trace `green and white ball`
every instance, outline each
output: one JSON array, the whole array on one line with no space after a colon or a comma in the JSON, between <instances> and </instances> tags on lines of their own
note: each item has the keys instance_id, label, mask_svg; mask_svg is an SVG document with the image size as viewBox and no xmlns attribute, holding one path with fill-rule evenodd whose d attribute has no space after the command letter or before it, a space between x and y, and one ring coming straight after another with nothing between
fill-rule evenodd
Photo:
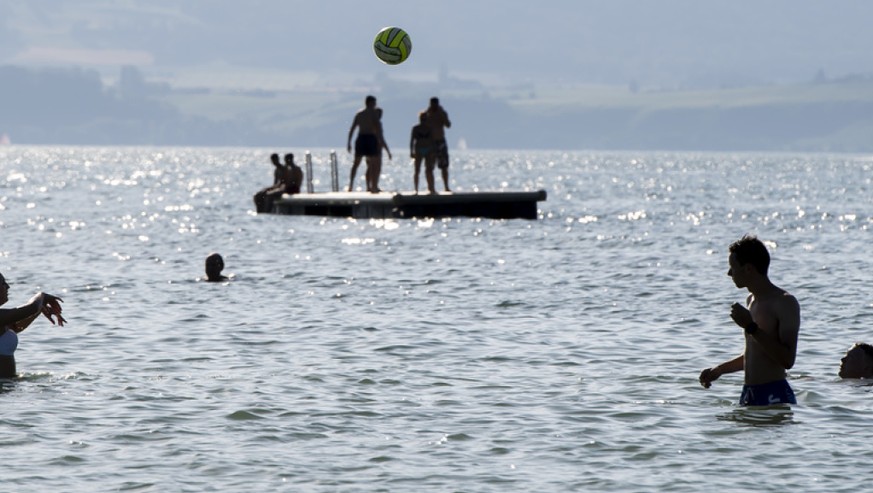
<instances>
[{"instance_id":1,"label":"green and white ball","mask_svg":"<svg viewBox=\"0 0 873 493\"><path fill-rule=\"evenodd\" d=\"M377 58L384 63L391 65L400 64L408 58L412 49L411 39L403 29L396 27L385 27L376 36L374 42L374 51Z\"/></svg>"}]
</instances>

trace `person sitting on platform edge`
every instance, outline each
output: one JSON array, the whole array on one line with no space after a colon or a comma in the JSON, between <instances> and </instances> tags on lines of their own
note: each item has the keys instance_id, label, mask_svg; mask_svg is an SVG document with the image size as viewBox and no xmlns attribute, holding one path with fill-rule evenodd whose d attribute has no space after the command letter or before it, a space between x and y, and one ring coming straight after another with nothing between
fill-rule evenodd
<instances>
[{"instance_id":1,"label":"person sitting on platform edge","mask_svg":"<svg viewBox=\"0 0 873 493\"><path fill-rule=\"evenodd\" d=\"M848 349L845 355L841 360L839 371L839 376L844 379L866 379L873 378L873 346L866 343L856 343Z\"/></svg>"},{"instance_id":2,"label":"person sitting on platform edge","mask_svg":"<svg viewBox=\"0 0 873 493\"><path fill-rule=\"evenodd\" d=\"M796 404L795 394L786 380L786 371L794 366L801 319L799 303L794 296L773 284L768 277L770 257L766 247L757 237L747 235L729 246L729 267L728 274L738 288L747 288L750 293L747 299L748 309L737 303L732 304L731 317L735 323L744 329L745 348L744 353L715 367L704 369L698 378L703 387L707 388L723 374L745 370L744 384L739 403L743 406L765 406L782 403Z\"/></svg>"},{"instance_id":3,"label":"person sitting on platform edge","mask_svg":"<svg viewBox=\"0 0 873 493\"><path fill-rule=\"evenodd\" d=\"M279 188L283 187L284 178L286 171L280 161L279 156L276 152L270 155L271 161L274 166L274 180L272 185L261 190L254 195L254 200L256 212L260 213L265 212L271 212L272 204L267 209L267 201L266 203L267 194Z\"/></svg>"},{"instance_id":4,"label":"person sitting on platform edge","mask_svg":"<svg viewBox=\"0 0 873 493\"><path fill-rule=\"evenodd\" d=\"M221 274L221 273L224 268L224 262L222 256L217 253L212 253L205 259L205 270L206 276L205 281L210 282L222 282L229 281L229 278Z\"/></svg>"},{"instance_id":5,"label":"person sitting on platform edge","mask_svg":"<svg viewBox=\"0 0 873 493\"><path fill-rule=\"evenodd\" d=\"M24 305L10 309L0 309L0 378L13 378L17 376L16 364L14 354L18 345L18 334L27 328L41 313L55 325L63 326L66 321L62 315L61 298L46 293L40 292L35 295ZM0 306L8 301L9 286L4 276L0 273ZM53 315L57 320L53 319Z\"/></svg>"},{"instance_id":6,"label":"person sitting on platform edge","mask_svg":"<svg viewBox=\"0 0 873 493\"><path fill-rule=\"evenodd\" d=\"M296 194L300 193L301 186L303 179L303 174L302 170L294 161L294 156L291 152L285 155L285 161L286 165L282 168L283 172L280 184L269 189L264 195L263 201L264 207L263 212L274 212L274 202L284 194Z\"/></svg>"},{"instance_id":7,"label":"person sitting on platform edge","mask_svg":"<svg viewBox=\"0 0 873 493\"><path fill-rule=\"evenodd\" d=\"M284 193L291 194L298 194L300 193L303 180L303 170L294 162L294 156L291 152L285 155L286 172L285 179L285 188Z\"/></svg>"}]
</instances>

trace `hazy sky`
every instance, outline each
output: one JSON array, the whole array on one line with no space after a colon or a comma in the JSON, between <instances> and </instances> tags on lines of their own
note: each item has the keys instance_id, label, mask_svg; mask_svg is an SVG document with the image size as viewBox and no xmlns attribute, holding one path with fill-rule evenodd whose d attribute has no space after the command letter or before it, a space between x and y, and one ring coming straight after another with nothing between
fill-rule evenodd
<instances>
[{"instance_id":1,"label":"hazy sky","mask_svg":"<svg viewBox=\"0 0 873 493\"><path fill-rule=\"evenodd\" d=\"M862 0L827 2L792 0L710 2L697 0L544 0L537 2L514 0L459 0L387 2L362 2L358 0L220 0L36 1L0 0L0 64L30 65L49 63L75 64L107 69L130 63L148 72L176 71L205 66L257 67L296 72L312 71L322 74L372 73L389 70L400 78L434 73L443 65L455 74L488 76L509 83L533 80L589 83L594 82L678 85L759 82L787 82L811 79L818 69L833 77L856 73L873 73L873 28L873 2ZM389 24L406 28L413 41L412 57L399 67L385 67L372 56L371 43L376 31Z\"/></svg>"}]
</instances>

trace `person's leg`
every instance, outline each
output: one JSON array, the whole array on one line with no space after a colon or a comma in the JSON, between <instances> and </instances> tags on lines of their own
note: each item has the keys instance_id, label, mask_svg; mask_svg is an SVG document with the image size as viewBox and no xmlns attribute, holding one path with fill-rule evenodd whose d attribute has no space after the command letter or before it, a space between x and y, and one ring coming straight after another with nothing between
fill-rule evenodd
<instances>
[{"instance_id":1,"label":"person's leg","mask_svg":"<svg viewBox=\"0 0 873 493\"><path fill-rule=\"evenodd\" d=\"M274 192L266 192L264 199L264 207L263 212L268 213L273 212Z\"/></svg>"},{"instance_id":2,"label":"person's leg","mask_svg":"<svg viewBox=\"0 0 873 493\"><path fill-rule=\"evenodd\" d=\"M422 157L420 155L416 155L414 159L414 189L417 195L419 187L419 180Z\"/></svg>"},{"instance_id":3,"label":"person's leg","mask_svg":"<svg viewBox=\"0 0 873 493\"><path fill-rule=\"evenodd\" d=\"M254 195L254 198L253 198L256 210L259 213L264 212L264 202L266 193L266 189L262 189Z\"/></svg>"},{"instance_id":4,"label":"person's leg","mask_svg":"<svg viewBox=\"0 0 873 493\"><path fill-rule=\"evenodd\" d=\"M436 194L434 181L435 180L434 175L435 157L433 154L429 154L426 158L425 163L425 175L427 183L428 191L430 194Z\"/></svg>"},{"instance_id":5,"label":"person's leg","mask_svg":"<svg viewBox=\"0 0 873 493\"><path fill-rule=\"evenodd\" d=\"M445 191L449 192L451 191L449 187L449 181L448 166L447 166L441 169L442 178L444 183L444 185Z\"/></svg>"},{"instance_id":6,"label":"person's leg","mask_svg":"<svg viewBox=\"0 0 873 493\"><path fill-rule=\"evenodd\" d=\"M15 359L13 355L2 355L0 358L0 378L17 378L17 373Z\"/></svg>"},{"instance_id":7,"label":"person's leg","mask_svg":"<svg viewBox=\"0 0 873 493\"><path fill-rule=\"evenodd\" d=\"M371 187L370 191L373 193L380 193L379 184L381 169L381 155L377 155L372 157L371 170L370 181L371 179Z\"/></svg>"},{"instance_id":8,"label":"person's leg","mask_svg":"<svg viewBox=\"0 0 873 493\"><path fill-rule=\"evenodd\" d=\"M449 175L448 171L449 165L449 159L447 143L444 141L442 141L439 146L438 168L440 168L442 177L444 184L444 188L446 192L450 192L449 183Z\"/></svg>"},{"instance_id":9,"label":"person's leg","mask_svg":"<svg viewBox=\"0 0 873 493\"><path fill-rule=\"evenodd\" d=\"M350 180L348 190L349 192L353 191L354 187L354 182L357 170L361 162L362 156L356 153L355 155L353 163L350 174Z\"/></svg>"},{"instance_id":10,"label":"person's leg","mask_svg":"<svg viewBox=\"0 0 873 493\"><path fill-rule=\"evenodd\" d=\"M365 172L366 190L370 193L372 190L372 181L373 165L374 167L373 160L373 156L366 156L365 158L366 168Z\"/></svg>"}]
</instances>

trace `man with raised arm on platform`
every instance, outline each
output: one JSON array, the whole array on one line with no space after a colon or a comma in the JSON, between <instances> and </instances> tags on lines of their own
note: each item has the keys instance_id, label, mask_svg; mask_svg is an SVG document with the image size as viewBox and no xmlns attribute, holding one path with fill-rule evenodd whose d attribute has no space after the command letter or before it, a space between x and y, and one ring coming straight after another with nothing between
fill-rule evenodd
<instances>
[{"instance_id":1,"label":"man with raised arm on platform","mask_svg":"<svg viewBox=\"0 0 873 493\"><path fill-rule=\"evenodd\" d=\"M437 97L430 98L430 104L426 111L427 115L427 122L431 129L431 137L434 148L436 164L441 172L445 191L451 191L449 187L449 177L448 172L449 162L448 147L445 136L445 129L451 127L451 123L446 112L440 104Z\"/></svg>"}]
</instances>

